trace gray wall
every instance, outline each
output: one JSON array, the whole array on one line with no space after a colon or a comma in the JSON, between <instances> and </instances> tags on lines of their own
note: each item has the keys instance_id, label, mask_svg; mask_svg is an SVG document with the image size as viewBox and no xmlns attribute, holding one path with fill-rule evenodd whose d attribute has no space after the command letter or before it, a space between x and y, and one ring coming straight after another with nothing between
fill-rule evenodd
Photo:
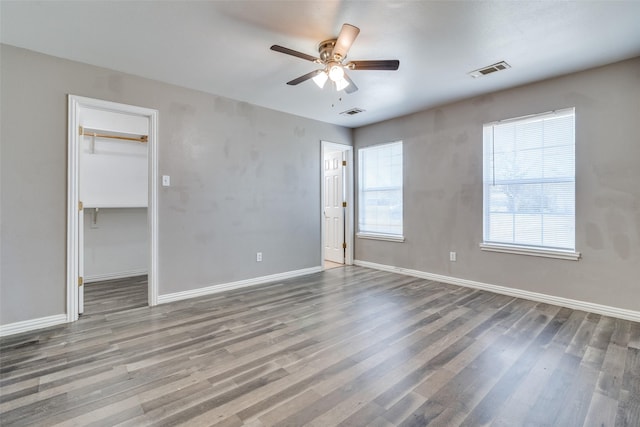
<instances>
[{"instance_id":1,"label":"gray wall","mask_svg":"<svg viewBox=\"0 0 640 427\"><path fill-rule=\"evenodd\" d=\"M0 49L1 71L1 198L0 325L65 313L66 219L67 93L159 109L159 173L172 175L172 187L159 190L159 291L161 295L277 273L318 266L320 261L320 140L351 144L352 130L297 117L223 98L117 72L2 45ZM264 262L255 263L256 251L263 251Z\"/></svg>"},{"instance_id":2,"label":"gray wall","mask_svg":"<svg viewBox=\"0 0 640 427\"><path fill-rule=\"evenodd\" d=\"M632 60L464 101L357 129L354 133L354 145L358 147L402 139L404 143L404 228L406 243L396 243L356 239L355 255L356 259L471 280L627 309L640 311L640 57ZM576 246L583 258L576 262L529 256L484 252L478 246L482 239L482 125L486 122L574 106L576 110ZM458 262L448 261L449 251L457 251Z\"/></svg>"},{"instance_id":3,"label":"gray wall","mask_svg":"<svg viewBox=\"0 0 640 427\"><path fill-rule=\"evenodd\" d=\"M116 276L125 277L148 272L149 250L148 221L147 208L100 208L96 217L93 208L84 208L84 274L85 282L108 279Z\"/></svg>"}]
</instances>

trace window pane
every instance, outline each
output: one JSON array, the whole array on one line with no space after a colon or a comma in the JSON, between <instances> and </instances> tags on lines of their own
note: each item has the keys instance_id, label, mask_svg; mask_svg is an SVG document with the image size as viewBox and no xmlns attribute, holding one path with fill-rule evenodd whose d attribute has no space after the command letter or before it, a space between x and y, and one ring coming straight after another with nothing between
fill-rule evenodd
<instances>
[{"instance_id":1,"label":"window pane","mask_svg":"<svg viewBox=\"0 0 640 427\"><path fill-rule=\"evenodd\" d=\"M503 213L495 213L490 216L490 229L491 231L490 240L494 242L507 243L514 243L513 235L514 223L514 216L510 213L507 214Z\"/></svg>"},{"instance_id":2,"label":"window pane","mask_svg":"<svg viewBox=\"0 0 640 427\"><path fill-rule=\"evenodd\" d=\"M359 232L399 235L403 234L403 204L402 189L403 171L402 142L392 143L364 148L359 150Z\"/></svg>"},{"instance_id":3,"label":"window pane","mask_svg":"<svg viewBox=\"0 0 640 427\"><path fill-rule=\"evenodd\" d=\"M514 242L524 245L535 246L542 246L542 215L532 214L517 214L514 218Z\"/></svg>"},{"instance_id":4,"label":"window pane","mask_svg":"<svg viewBox=\"0 0 640 427\"><path fill-rule=\"evenodd\" d=\"M570 109L559 112L528 117L484 126L484 240L488 243L503 243L546 248L575 250L575 169L574 110Z\"/></svg>"},{"instance_id":5,"label":"window pane","mask_svg":"<svg viewBox=\"0 0 640 427\"><path fill-rule=\"evenodd\" d=\"M561 178L566 177L571 179L575 176L574 150L573 146L564 145L545 148L544 152L545 158L543 174L544 178Z\"/></svg>"},{"instance_id":6,"label":"window pane","mask_svg":"<svg viewBox=\"0 0 640 427\"><path fill-rule=\"evenodd\" d=\"M569 243L574 241L575 223L573 215L545 215L545 223L543 239L545 246L560 248L566 247Z\"/></svg>"}]
</instances>

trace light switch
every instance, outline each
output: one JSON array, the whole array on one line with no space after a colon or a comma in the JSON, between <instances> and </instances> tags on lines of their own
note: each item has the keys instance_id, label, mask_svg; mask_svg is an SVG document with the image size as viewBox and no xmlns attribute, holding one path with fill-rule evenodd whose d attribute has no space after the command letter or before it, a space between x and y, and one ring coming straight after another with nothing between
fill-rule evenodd
<instances>
[{"instance_id":1,"label":"light switch","mask_svg":"<svg viewBox=\"0 0 640 427\"><path fill-rule=\"evenodd\" d=\"M162 186L165 187L169 187L170 185L170 176L168 175L163 175L162 178Z\"/></svg>"}]
</instances>

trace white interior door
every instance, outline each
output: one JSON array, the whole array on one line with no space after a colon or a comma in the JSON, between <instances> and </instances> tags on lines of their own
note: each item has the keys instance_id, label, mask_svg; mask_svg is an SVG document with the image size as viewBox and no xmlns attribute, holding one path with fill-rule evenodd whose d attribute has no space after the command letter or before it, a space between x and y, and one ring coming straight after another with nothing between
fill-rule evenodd
<instances>
[{"instance_id":1,"label":"white interior door","mask_svg":"<svg viewBox=\"0 0 640 427\"><path fill-rule=\"evenodd\" d=\"M323 161L324 167L324 191L323 204L325 227L324 246L324 256L326 260L338 263L344 263L345 250L343 245L345 242L344 214L343 175L343 151L325 153Z\"/></svg>"}]
</instances>

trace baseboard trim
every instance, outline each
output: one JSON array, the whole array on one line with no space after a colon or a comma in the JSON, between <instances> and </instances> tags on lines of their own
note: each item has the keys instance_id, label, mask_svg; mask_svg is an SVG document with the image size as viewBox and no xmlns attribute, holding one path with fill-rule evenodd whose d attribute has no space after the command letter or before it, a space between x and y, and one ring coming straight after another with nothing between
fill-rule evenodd
<instances>
[{"instance_id":1,"label":"baseboard trim","mask_svg":"<svg viewBox=\"0 0 640 427\"><path fill-rule=\"evenodd\" d=\"M358 260L354 260L354 265L412 276L444 283L488 291L500 294L556 305L573 309L590 312L636 322L640 322L640 312L572 299L545 294L474 281L415 270Z\"/></svg>"},{"instance_id":2,"label":"baseboard trim","mask_svg":"<svg viewBox=\"0 0 640 427\"><path fill-rule=\"evenodd\" d=\"M94 282L108 280L120 279L125 278L139 276L148 274L147 269L141 269L137 270L125 271L123 272L109 273L90 275L85 275L84 280L85 283L89 283Z\"/></svg>"},{"instance_id":3,"label":"baseboard trim","mask_svg":"<svg viewBox=\"0 0 640 427\"><path fill-rule=\"evenodd\" d=\"M26 332L29 332L38 329L45 328L62 324L67 323L67 314L60 314L51 316L12 323L4 325L0 325L0 337Z\"/></svg>"},{"instance_id":4,"label":"baseboard trim","mask_svg":"<svg viewBox=\"0 0 640 427\"><path fill-rule=\"evenodd\" d=\"M275 281L288 279L315 273L322 271L322 267L318 266L309 268L297 270L249 279L227 283L214 285L209 286L192 290L179 292L158 296L158 303L161 304L218 293L230 290L238 289L256 285L263 284Z\"/></svg>"}]
</instances>

